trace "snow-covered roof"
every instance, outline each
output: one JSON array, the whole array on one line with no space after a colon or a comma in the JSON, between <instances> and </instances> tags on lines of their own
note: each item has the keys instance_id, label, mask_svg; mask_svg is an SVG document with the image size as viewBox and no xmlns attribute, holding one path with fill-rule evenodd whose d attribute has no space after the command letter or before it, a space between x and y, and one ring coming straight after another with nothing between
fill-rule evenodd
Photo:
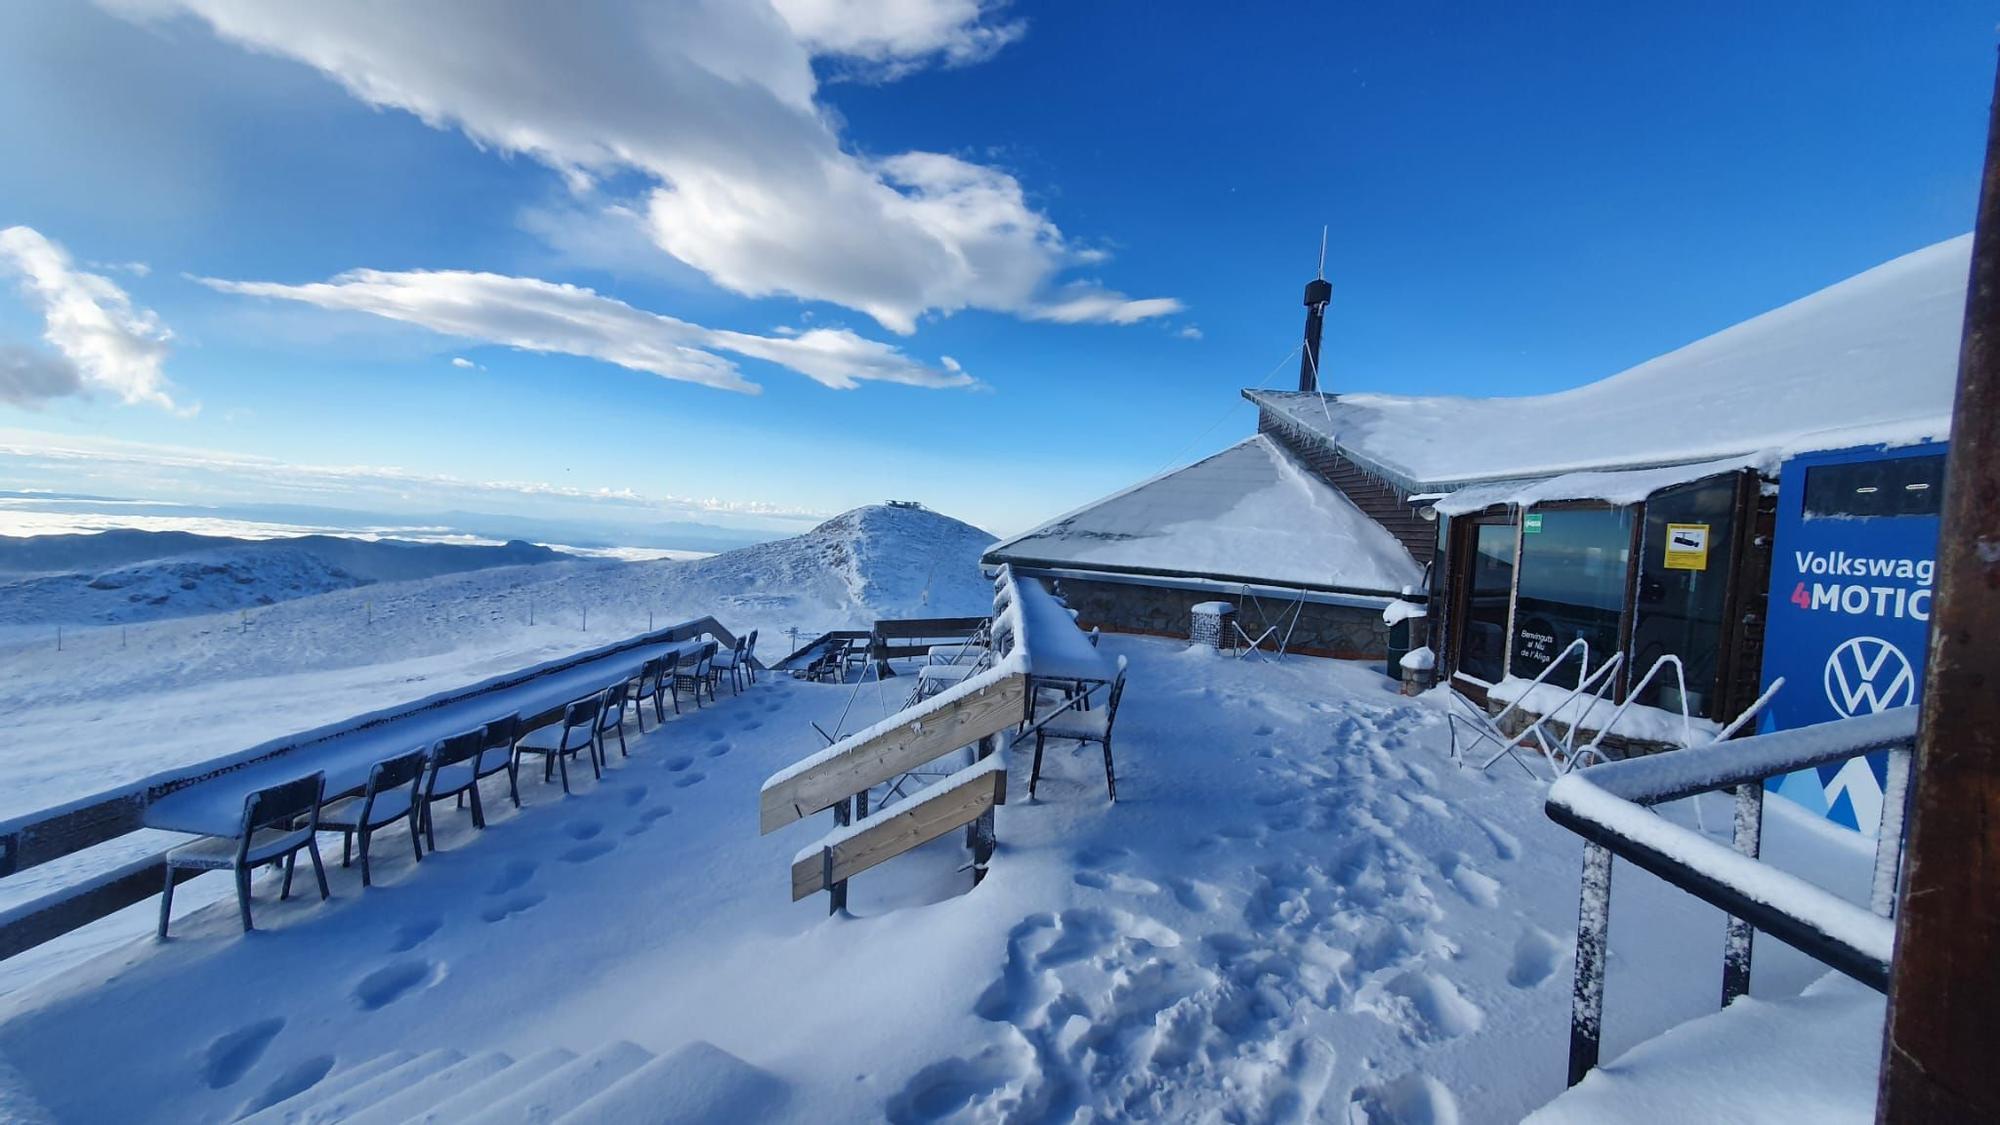
<instances>
[{"instance_id":1,"label":"snow-covered roof","mask_svg":"<svg viewBox=\"0 0 2000 1125\"><path fill-rule=\"evenodd\" d=\"M1259 434L1192 465L1153 478L1053 520L990 549L987 559L1085 568L1112 566L1222 576L1277 586L1327 586L1392 594L1421 581L1421 568L1397 540L1338 491L1300 469L1269 439Z\"/></svg>"},{"instance_id":2,"label":"snow-covered roof","mask_svg":"<svg viewBox=\"0 0 2000 1125\"><path fill-rule=\"evenodd\" d=\"M1969 265L1970 234L1918 250L1603 380L1553 394L1505 398L1245 391L1246 397L1306 430L1330 439L1353 461L1412 491L1504 479L1738 458L1751 460L1866 444L1905 444L1948 437Z\"/></svg>"}]
</instances>

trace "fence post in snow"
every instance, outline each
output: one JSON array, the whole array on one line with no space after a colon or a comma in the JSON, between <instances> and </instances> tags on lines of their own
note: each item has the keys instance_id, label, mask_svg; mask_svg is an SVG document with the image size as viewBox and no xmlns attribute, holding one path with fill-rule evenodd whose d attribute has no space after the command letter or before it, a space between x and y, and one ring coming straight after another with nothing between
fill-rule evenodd
<instances>
[{"instance_id":1,"label":"fence post in snow","mask_svg":"<svg viewBox=\"0 0 2000 1125\"><path fill-rule=\"evenodd\" d=\"M1577 1085L1597 1064L1600 1051L1605 962L1608 943L1608 924L1613 856L1609 850L1595 843L1586 844L1582 870L1578 932L1576 944L1568 1076L1568 1086Z\"/></svg>"},{"instance_id":2,"label":"fence post in snow","mask_svg":"<svg viewBox=\"0 0 2000 1125\"><path fill-rule=\"evenodd\" d=\"M973 878L975 886L982 882L996 844L995 814L993 808L989 807L968 827L968 844L973 856ZM996 736L989 735L979 740L975 761L985 760L997 751L998 745Z\"/></svg>"},{"instance_id":3,"label":"fence post in snow","mask_svg":"<svg viewBox=\"0 0 2000 1125\"><path fill-rule=\"evenodd\" d=\"M1746 920L1732 916L1727 919L1721 1003L1723 1007L1749 992L1752 964L1754 929ZM1763 805L1763 783L1748 782L1737 786L1734 810L1733 841L1736 851L1749 858L1757 859L1760 854Z\"/></svg>"}]
</instances>

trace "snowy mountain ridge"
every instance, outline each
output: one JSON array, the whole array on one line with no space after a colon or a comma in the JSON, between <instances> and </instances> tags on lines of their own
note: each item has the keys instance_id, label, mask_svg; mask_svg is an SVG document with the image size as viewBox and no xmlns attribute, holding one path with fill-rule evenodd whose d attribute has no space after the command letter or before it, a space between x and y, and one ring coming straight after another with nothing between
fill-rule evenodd
<instances>
[{"instance_id":1,"label":"snowy mountain ridge","mask_svg":"<svg viewBox=\"0 0 2000 1125\"><path fill-rule=\"evenodd\" d=\"M0 538L0 626L124 624L253 608L383 582L399 582L501 566L544 564L569 557L527 542L487 545L371 540L322 535L277 539L250 539L125 529L89 534Z\"/></svg>"}]
</instances>

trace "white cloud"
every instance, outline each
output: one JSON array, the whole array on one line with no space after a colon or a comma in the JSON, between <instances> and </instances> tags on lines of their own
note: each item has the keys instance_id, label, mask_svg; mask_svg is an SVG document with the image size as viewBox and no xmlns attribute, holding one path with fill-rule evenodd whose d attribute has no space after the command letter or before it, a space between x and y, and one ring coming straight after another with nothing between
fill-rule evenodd
<instances>
[{"instance_id":1,"label":"white cloud","mask_svg":"<svg viewBox=\"0 0 2000 1125\"><path fill-rule=\"evenodd\" d=\"M152 270L148 263L137 260L121 262L89 262L91 268L103 271L124 273L143 278L149 276Z\"/></svg>"},{"instance_id":2,"label":"white cloud","mask_svg":"<svg viewBox=\"0 0 2000 1125\"><path fill-rule=\"evenodd\" d=\"M584 204L615 212L606 227L579 234L574 220L555 222L587 244L635 218L643 235L720 286L750 296L786 295L859 309L894 331L908 334L925 312L980 308L1066 320L1129 323L1179 307L1171 299L1132 300L1094 289L1050 302L1063 272L1103 256L1071 243L1007 172L935 152L862 155L844 147L835 116L818 103L814 55L874 64L897 73L929 61L970 62L1021 34L976 0L903 0L869 5L839 0L739 0L553 5L537 0L479 0L276 5L257 0L101 0L140 17L193 12L227 40L314 66L372 105L408 110L436 128L458 129L481 145L529 156L561 172ZM591 183L632 172L651 184L629 199L599 199Z\"/></svg>"},{"instance_id":3,"label":"white cloud","mask_svg":"<svg viewBox=\"0 0 2000 1125\"><path fill-rule=\"evenodd\" d=\"M1034 319L1066 323L1100 322L1125 325L1156 317L1169 315L1185 310L1181 301L1172 298L1130 299L1121 294L1094 288L1081 288L1066 291L1053 300L1036 305L1024 311L1024 315Z\"/></svg>"},{"instance_id":4,"label":"white cloud","mask_svg":"<svg viewBox=\"0 0 2000 1125\"><path fill-rule=\"evenodd\" d=\"M593 358L635 370L739 392L758 391L719 350L789 367L827 386L844 389L872 380L928 387L965 387L976 381L957 368L930 369L892 347L841 329L816 328L783 339L709 328L638 309L580 286L479 272L355 270L325 282L296 285L268 282L201 279L203 283L225 292L302 302L328 309L363 312L416 325L454 337L544 353L559 353Z\"/></svg>"},{"instance_id":5,"label":"white cloud","mask_svg":"<svg viewBox=\"0 0 2000 1125\"><path fill-rule=\"evenodd\" d=\"M44 318L44 337L56 354L15 352L0 363L0 398L18 402L34 402L58 395L98 390L114 394L125 404L147 403L176 410L162 369L172 334L150 310L134 307L125 291L105 277L79 270L65 249L28 226L0 228L0 270L16 274L22 294Z\"/></svg>"},{"instance_id":6,"label":"white cloud","mask_svg":"<svg viewBox=\"0 0 2000 1125\"><path fill-rule=\"evenodd\" d=\"M1199 327L1191 324L1183 326L1176 331L1175 335L1179 338L1187 340L1200 340L1204 337Z\"/></svg>"},{"instance_id":7,"label":"white cloud","mask_svg":"<svg viewBox=\"0 0 2000 1125\"><path fill-rule=\"evenodd\" d=\"M451 358L451 365L457 368L469 370L484 370L484 368L463 356Z\"/></svg>"},{"instance_id":8,"label":"white cloud","mask_svg":"<svg viewBox=\"0 0 2000 1125\"><path fill-rule=\"evenodd\" d=\"M873 65L872 77L895 78L933 59L955 66L981 61L1021 37L1026 29L1024 21L993 21L990 17L1002 5L974 0L774 0L775 7L795 34L815 54L840 56Z\"/></svg>"}]
</instances>

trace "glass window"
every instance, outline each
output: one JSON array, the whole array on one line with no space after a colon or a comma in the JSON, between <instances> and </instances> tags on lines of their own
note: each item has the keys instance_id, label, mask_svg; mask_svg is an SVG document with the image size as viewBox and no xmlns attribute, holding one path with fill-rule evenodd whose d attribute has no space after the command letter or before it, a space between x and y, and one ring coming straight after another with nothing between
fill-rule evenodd
<instances>
[{"instance_id":1,"label":"glass window","mask_svg":"<svg viewBox=\"0 0 2000 1125\"><path fill-rule=\"evenodd\" d=\"M1921 515L1934 516L1939 514L1945 458L1940 454L1807 467L1805 474L1804 499L1804 518L1840 518Z\"/></svg>"},{"instance_id":2,"label":"glass window","mask_svg":"<svg viewBox=\"0 0 2000 1125\"><path fill-rule=\"evenodd\" d=\"M1467 589L1465 614L1457 670L1490 684L1499 680L1503 675L1508 608L1514 572L1516 528L1510 523L1480 523L1472 528L1475 539Z\"/></svg>"},{"instance_id":3,"label":"glass window","mask_svg":"<svg viewBox=\"0 0 2000 1125\"><path fill-rule=\"evenodd\" d=\"M1532 511L1524 517L1520 564L1520 580L1510 675L1529 679L1539 674L1579 636L1587 642L1592 669L1618 651L1620 624L1625 598L1631 542L1632 510L1622 508L1567 508ZM1571 667L1553 674L1558 682L1575 683Z\"/></svg>"},{"instance_id":4,"label":"glass window","mask_svg":"<svg viewBox=\"0 0 2000 1125\"><path fill-rule=\"evenodd\" d=\"M1736 477L1732 474L1660 491L1648 499L1633 634L1631 680L1643 675L1663 654L1679 656L1686 675L1688 712L1693 716L1713 718L1720 660L1728 636L1723 617L1731 577L1729 548L1734 541ZM1677 712L1681 704L1678 684L1656 678L1638 702Z\"/></svg>"}]
</instances>

